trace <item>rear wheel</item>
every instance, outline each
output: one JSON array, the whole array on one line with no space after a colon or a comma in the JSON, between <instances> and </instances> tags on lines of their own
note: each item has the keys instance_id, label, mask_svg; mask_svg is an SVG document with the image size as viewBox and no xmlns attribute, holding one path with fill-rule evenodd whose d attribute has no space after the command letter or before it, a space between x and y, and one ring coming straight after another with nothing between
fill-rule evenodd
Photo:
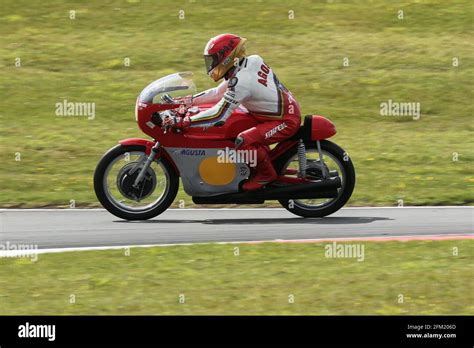
<instances>
[{"instance_id":1,"label":"rear wheel","mask_svg":"<svg viewBox=\"0 0 474 348\"><path fill-rule=\"evenodd\" d=\"M331 198L305 199L291 199L279 200L280 204L293 214L304 217L323 217L331 214L335 212L345 205L351 196L355 185L355 171L351 160L344 150L334 143L324 140L320 142L323 155L323 159L327 172L332 177L339 176L341 179L341 186L338 190L337 197ZM307 162L306 179L318 181L322 179L323 168L320 162L316 142L305 143ZM277 160L275 167L280 174L289 176L295 175L299 167L298 162L297 145Z\"/></svg>"},{"instance_id":2,"label":"rear wheel","mask_svg":"<svg viewBox=\"0 0 474 348\"><path fill-rule=\"evenodd\" d=\"M136 145L132 146L117 145L106 153L98 163L94 176L94 187L96 195L102 206L115 216L128 220L144 220L152 218L162 213L171 205L175 198L179 187L179 178L170 162L164 157L154 161L150 166L138 187L134 187L135 180L143 165L146 158L145 147Z\"/></svg>"}]
</instances>

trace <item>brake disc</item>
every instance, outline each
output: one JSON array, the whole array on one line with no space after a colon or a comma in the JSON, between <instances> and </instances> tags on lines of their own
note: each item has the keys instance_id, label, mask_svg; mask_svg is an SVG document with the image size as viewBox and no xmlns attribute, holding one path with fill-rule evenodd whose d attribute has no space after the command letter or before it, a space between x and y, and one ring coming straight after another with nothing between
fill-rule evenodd
<instances>
[{"instance_id":1,"label":"brake disc","mask_svg":"<svg viewBox=\"0 0 474 348\"><path fill-rule=\"evenodd\" d=\"M134 183L140 172L141 167L135 169L135 166L140 162L130 162L121 168L121 169L117 175L117 186L121 194L125 197L131 199L135 201L139 201L151 195L155 190L157 181L155 172L152 168L148 168L144 176L142 181L138 185L138 187L133 187Z\"/></svg>"}]
</instances>

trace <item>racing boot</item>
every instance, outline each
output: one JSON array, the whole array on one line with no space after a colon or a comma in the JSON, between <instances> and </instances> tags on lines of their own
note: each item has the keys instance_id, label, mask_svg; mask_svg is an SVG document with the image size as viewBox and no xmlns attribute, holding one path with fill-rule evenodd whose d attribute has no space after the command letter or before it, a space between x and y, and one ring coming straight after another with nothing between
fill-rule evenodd
<instances>
[{"instance_id":1,"label":"racing boot","mask_svg":"<svg viewBox=\"0 0 474 348\"><path fill-rule=\"evenodd\" d=\"M265 185L273 181L277 178L277 174L272 164L269 156L267 150L262 146L255 148L257 155L257 165L255 169L255 173L251 176L247 182L243 184L242 188L246 191L252 191L257 190L261 188Z\"/></svg>"}]
</instances>

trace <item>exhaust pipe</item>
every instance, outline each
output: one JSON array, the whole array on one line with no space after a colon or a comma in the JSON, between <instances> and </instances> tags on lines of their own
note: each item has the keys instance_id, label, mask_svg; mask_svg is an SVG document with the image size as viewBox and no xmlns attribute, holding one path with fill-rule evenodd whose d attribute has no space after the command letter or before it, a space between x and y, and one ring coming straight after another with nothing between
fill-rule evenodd
<instances>
[{"instance_id":1,"label":"exhaust pipe","mask_svg":"<svg viewBox=\"0 0 474 348\"><path fill-rule=\"evenodd\" d=\"M306 184L299 184L287 185L279 187L277 186L264 188L262 193L265 199L272 200L291 198L295 199L300 198L332 198L337 196L337 190L341 185L340 177L336 177L334 178L330 178ZM332 193L335 191L336 193L333 197ZM329 197L325 197L329 194Z\"/></svg>"},{"instance_id":2,"label":"exhaust pipe","mask_svg":"<svg viewBox=\"0 0 474 348\"><path fill-rule=\"evenodd\" d=\"M337 189L341 187L341 181L340 177L334 177L306 184L296 184L280 186L270 186L258 191L242 192L205 197L192 197L194 204L261 204L268 200L295 199L336 198L338 193Z\"/></svg>"}]
</instances>

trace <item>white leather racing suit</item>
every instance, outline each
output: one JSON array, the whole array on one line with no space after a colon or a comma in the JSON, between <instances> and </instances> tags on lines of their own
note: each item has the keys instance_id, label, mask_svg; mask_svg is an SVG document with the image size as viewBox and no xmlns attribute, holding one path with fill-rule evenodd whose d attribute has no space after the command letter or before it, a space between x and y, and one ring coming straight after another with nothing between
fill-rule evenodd
<instances>
[{"instance_id":1,"label":"white leather racing suit","mask_svg":"<svg viewBox=\"0 0 474 348\"><path fill-rule=\"evenodd\" d=\"M204 127L211 126L219 121L225 121L239 105L244 106L259 122L274 121L283 121L284 118L290 117L299 123L300 117L298 104L291 94L278 80L269 66L265 64L262 58L256 54L242 59L235 69L228 81L224 81L218 86L200 93L193 96L193 105L214 104L214 106L191 117L191 127Z\"/></svg>"}]
</instances>

